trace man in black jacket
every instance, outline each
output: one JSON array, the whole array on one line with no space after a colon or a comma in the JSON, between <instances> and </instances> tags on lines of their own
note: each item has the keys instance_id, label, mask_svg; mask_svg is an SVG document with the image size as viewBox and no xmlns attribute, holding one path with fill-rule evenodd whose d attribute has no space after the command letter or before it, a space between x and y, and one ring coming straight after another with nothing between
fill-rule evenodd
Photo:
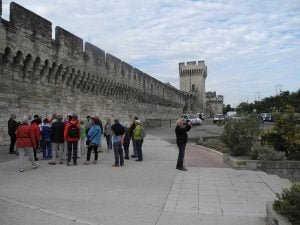
<instances>
[{"instance_id":1,"label":"man in black jacket","mask_svg":"<svg viewBox=\"0 0 300 225\"><path fill-rule=\"evenodd\" d=\"M64 144L64 132L65 124L66 123L62 122L63 116L61 115L57 115L57 121L53 123L51 127L52 129L51 137L52 147L52 161L48 163L51 165L56 165L56 160L57 152L59 155L59 163L62 164L63 162Z\"/></svg>"},{"instance_id":2,"label":"man in black jacket","mask_svg":"<svg viewBox=\"0 0 300 225\"><path fill-rule=\"evenodd\" d=\"M178 119L180 120L177 120L177 125L175 129L177 146L178 146L179 150L178 158L177 163L176 169L184 171L188 171L187 170L183 165L184 157L185 153L185 149L187 141L188 138L187 133L191 128L191 122L190 122L186 125L185 125L183 120L182 119Z\"/></svg>"},{"instance_id":3,"label":"man in black jacket","mask_svg":"<svg viewBox=\"0 0 300 225\"><path fill-rule=\"evenodd\" d=\"M16 116L15 114L11 114L11 116L9 120L8 121L8 134L10 137L10 145L9 154L15 154L16 152L15 153L14 148L16 141L16 133L15 133L18 126L18 124L16 120Z\"/></svg>"}]
</instances>

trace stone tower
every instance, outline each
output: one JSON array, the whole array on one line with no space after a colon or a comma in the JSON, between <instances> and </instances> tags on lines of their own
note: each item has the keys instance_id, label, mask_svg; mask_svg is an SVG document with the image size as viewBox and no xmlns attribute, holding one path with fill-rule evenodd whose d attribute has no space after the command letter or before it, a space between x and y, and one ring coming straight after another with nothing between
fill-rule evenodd
<instances>
[{"instance_id":1,"label":"stone tower","mask_svg":"<svg viewBox=\"0 0 300 225\"><path fill-rule=\"evenodd\" d=\"M195 102L193 103L189 103L187 107L187 111L191 111L195 113L205 112L205 80L207 76L207 68L204 61L191 61L193 62L189 62L185 63L186 62L179 63L180 86L180 90L183 91L187 92L195 96Z\"/></svg>"}]
</instances>

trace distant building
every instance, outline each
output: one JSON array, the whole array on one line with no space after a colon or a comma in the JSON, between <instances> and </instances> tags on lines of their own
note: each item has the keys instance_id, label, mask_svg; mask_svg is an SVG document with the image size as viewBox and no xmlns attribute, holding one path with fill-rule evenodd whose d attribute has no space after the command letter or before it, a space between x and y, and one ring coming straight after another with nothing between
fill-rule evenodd
<instances>
[{"instance_id":1,"label":"distant building","mask_svg":"<svg viewBox=\"0 0 300 225\"><path fill-rule=\"evenodd\" d=\"M216 114L222 114L223 112L224 103L223 105L224 97L223 95L216 95L216 92L214 91L212 92L206 92L206 109L205 114L210 115L208 116L213 116Z\"/></svg>"},{"instance_id":2,"label":"distant building","mask_svg":"<svg viewBox=\"0 0 300 225\"><path fill-rule=\"evenodd\" d=\"M187 92L187 94L193 96L188 98L189 100L186 107L185 111L197 113L204 112L206 106L205 101L206 103L205 96L205 80L207 76L207 68L204 61L193 61L191 62L186 62L188 63L183 62L179 63L180 86L180 90L186 92Z\"/></svg>"}]
</instances>

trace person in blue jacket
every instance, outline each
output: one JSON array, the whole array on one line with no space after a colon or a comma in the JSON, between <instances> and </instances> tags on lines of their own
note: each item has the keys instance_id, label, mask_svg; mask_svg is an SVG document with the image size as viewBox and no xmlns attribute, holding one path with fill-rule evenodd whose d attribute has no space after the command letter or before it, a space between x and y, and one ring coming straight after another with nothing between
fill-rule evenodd
<instances>
[{"instance_id":1,"label":"person in blue jacket","mask_svg":"<svg viewBox=\"0 0 300 225\"><path fill-rule=\"evenodd\" d=\"M87 135L87 139L90 140L90 143L88 147L87 155L87 159L85 163L83 164L87 165L90 163L90 159L92 150L93 150L95 155L93 164L96 164L98 160L98 147L101 143L102 130L100 126L100 120L98 116L95 116L92 120L92 124L89 130Z\"/></svg>"},{"instance_id":2,"label":"person in blue jacket","mask_svg":"<svg viewBox=\"0 0 300 225\"><path fill-rule=\"evenodd\" d=\"M52 129L48 119L46 117L43 121L43 123L41 131L42 141L41 139L43 154L43 160L50 160L52 157L52 152L51 137Z\"/></svg>"}]
</instances>

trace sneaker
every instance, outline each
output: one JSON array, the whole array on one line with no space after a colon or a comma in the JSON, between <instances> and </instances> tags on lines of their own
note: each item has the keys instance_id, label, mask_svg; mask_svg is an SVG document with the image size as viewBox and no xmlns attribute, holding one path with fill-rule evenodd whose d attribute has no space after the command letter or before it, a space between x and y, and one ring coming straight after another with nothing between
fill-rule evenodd
<instances>
[{"instance_id":1,"label":"sneaker","mask_svg":"<svg viewBox=\"0 0 300 225\"><path fill-rule=\"evenodd\" d=\"M56 162L50 162L47 164L52 165L56 165Z\"/></svg>"},{"instance_id":2,"label":"sneaker","mask_svg":"<svg viewBox=\"0 0 300 225\"><path fill-rule=\"evenodd\" d=\"M93 160L93 164L97 164L97 163L96 159L94 162Z\"/></svg>"},{"instance_id":3,"label":"sneaker","mask_svg":"<svg viewBox=\"0 0 300 225\"><path fill-rule=\"evenodd\" d=\"M23 172L24 170L25 169L20 169L19 172Z\"/></svg>"},{"instance_id":4,"label":"sneaker","mask_svg":"<svg viewBox=\"0 0 300 225\"><path fill-rule=\"evenodd\" d=\"M112 167L119 167L119 165L114 165L116 164L112 165Z\"/></svg>"},{"instance_id":5,"label":"sneaker","mask_svg":"<svg viewBox=\"0 0 300 225\"><path fill-rule=\"evenodd\" d=\"M33 169L37 169L35 168L39 167L39 165L40 164L36 163L33 165Z\"/></svg>"},{"instance_id":6,"label":"sneaker","mask_svg":"<svg viewBox=\"0 0 300 225\"><path fill-rule=\"evenodd\" d=\"M187 171L188 170L184 167L180 168L176 168L179 170L183 171Z\"/></svg>"},{"instance_id":7,"label":"sneaker","mask_svg":"<svg viewBox=\"0 0 300 225\"><path fill-rule=\"evenodd\" d=\"M89 161L85 161L83 164L85 165L89 165L91 163Z\"/></svg>"}]
</instances>

